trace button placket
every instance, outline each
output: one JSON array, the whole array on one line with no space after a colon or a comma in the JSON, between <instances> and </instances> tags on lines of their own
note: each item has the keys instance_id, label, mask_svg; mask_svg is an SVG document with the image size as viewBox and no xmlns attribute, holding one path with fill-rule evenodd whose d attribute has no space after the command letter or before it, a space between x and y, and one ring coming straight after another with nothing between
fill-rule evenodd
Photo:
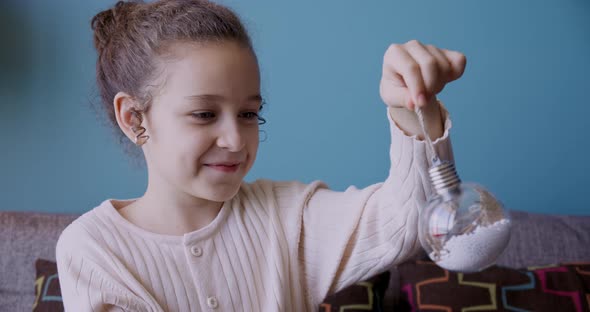
<instances>
[{"instance_id":1,"label":"button placket","mask_svg":"<svg viewBox=\"0 0 590 312\"><path fill-rule=\"evenodd\" d=\"M212 274L210 269L216 265L217 261L211 258L214 254L214 248L212 248L209 241L205 240L188 240L184 242L184 248L186 260L189 262L193 284L195 285L200 304L203 310L212 312L215 311L224 310L221 306L222 304L216 295L220 290L207 283L202 282L211 278ZM205 252L210 252L209 254L205 254Z\"/></svg>"}]
</instances>

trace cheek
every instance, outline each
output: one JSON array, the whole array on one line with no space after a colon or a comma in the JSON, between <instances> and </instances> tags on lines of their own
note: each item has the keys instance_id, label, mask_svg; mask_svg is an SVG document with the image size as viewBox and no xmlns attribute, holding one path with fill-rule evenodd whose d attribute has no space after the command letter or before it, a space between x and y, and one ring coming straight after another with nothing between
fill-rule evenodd
<instances>
[{"instance_id":1,"label":"cheek","mask_svg":"<svg viewBox=\"0 0 590 312\"><path fill-rule=\"evenodd\" d=\"M176 147L181 154L185 157L187 161L197 165L201 163L203 157L208 151L214 142L210 137L203 133L193 131L193 132L182 135L182 140Z\"/></svg>"},{"instance_id":2,"label":"cheek","mask_svg":"<svg viewBox=\"0 0 590 312\"><path fill-rule=\"evenodd\" d=\"M251 159L251 162L254 162L258 149L259 145L259 133L257 129L253 134L249 136L248 151L249 155Z\"/></svg>"},{"instance_id":3,"label":"cheek","mask_svg":"<svg viewBox=\"0 0 590 312\"><path fill-rule=\"evenodd\" d=\"M184 143L175 146L174 151L169 153L168 159L173 162L169 166L170 170L174 171L176 176L180 179L186 181L192 180L195 176L199 174L202 169L202 163L207 150L206 146L205 146L198 141L198 137L186 137Z\"/></svg>"},{"instance_id":4,"label":"cheek","mask_svg":"<svg viewBox=\"0 0 590 312\"><path fill-rule=\"evenodd\" d=\"M165 159L174 162L171 166L177 171L188 173L194 172L197 168L202 157L207 151L211 145L211 140L205 131L199 131L189 126L184 126L176 124L169 127L162 134L159 138L160 148L160 155Z\"/></svg>"}]
</instances>

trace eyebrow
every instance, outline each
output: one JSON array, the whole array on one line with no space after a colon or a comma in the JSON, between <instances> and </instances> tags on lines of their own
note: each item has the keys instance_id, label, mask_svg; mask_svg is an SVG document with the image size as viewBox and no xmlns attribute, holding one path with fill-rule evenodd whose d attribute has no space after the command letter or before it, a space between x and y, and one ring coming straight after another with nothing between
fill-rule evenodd
<instances>
[{"instance_id":1,"label":"eyebrow","mask_svg":"<svg viewBox=\"0 0 590 312\"><path fill-rule=\"evenodd\" d=\"M198 95L195 95L185 96L186 99L197 102L211 103L220 102L226 100L224 96L216 94L202 94ZM262 98L260 94L250 95L246 100L246 101L251 102L255 101L256 102L261 102Z\"/></svg>"}]
</instances>

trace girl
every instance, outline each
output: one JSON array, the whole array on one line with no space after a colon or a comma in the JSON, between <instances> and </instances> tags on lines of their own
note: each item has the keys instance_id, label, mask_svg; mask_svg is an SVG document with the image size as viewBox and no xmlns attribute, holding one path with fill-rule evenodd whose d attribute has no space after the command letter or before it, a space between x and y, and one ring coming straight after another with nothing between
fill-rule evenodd
<instances>
[{"instance_id":1,"label":"girl","mask_svg":"<svg viewBox=\"0 0 590 312\"><path fill-rule=\"evenodd\" d=\"M413 41L392 45L385 51L380 93L385 104L391 131L391 167L386 181L361 189L350 186L345 192L332 191L321 181L305 184L294 181L257 180L251 183L242 181L255 161L258 146L262 104L258 62L249 37L237 16L228 8L203 0L169 0L149 3L121 2L93 17L94 42L98 53L97 80L104 106L112 123L128 141L141 148L147 164L148 185L143 197L124 200L108 199L76 220L63 231L57 245L57 262L64 304L67 311L204 311L212 309L223 311L314 311L325 296L385 270L407 259L421 249L417 236L418 210L432 191L427 172L431 164L414 110L417 105L423 110L426 125L441 159L454 160L449 135L451 124L448 111L435 97L446 84L462 76L466 61L462 54Z\"/></svg>"}]
</instances>

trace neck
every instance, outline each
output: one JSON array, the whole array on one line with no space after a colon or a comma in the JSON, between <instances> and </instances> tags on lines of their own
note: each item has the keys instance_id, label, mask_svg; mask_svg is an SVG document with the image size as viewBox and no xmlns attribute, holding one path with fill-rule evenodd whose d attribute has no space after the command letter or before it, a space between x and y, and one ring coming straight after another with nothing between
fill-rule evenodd
<instances>
[{"instance_id":1,"label":"neck","mask_svg":"<svg viewBox=\"0 0 590 312\"><path fill-rule=\"evenodd\" d=\"M206 226L214 220L222 207L223 203L195 197L179 190L173 188L165 183L158 183L151 179L145 194L140 198L129 205L119 210L121 215L136 225L151 232L168 235L181 235L198 230Z\"/></svg>"}]
</instances>

